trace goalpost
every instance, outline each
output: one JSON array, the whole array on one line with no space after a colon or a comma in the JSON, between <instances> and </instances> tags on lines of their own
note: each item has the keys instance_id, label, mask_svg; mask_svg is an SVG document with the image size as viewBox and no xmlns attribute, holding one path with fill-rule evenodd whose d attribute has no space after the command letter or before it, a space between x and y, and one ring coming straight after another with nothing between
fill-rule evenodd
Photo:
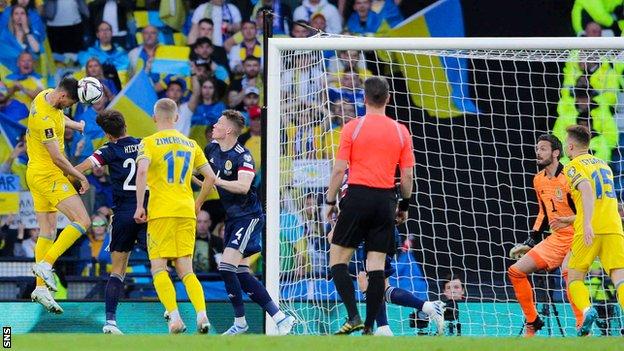
<instances>
[{"instance_id":1,"label":"goalpost","mask_svg":"<svg viewBox=\"0 0 624 351\"><path fill-rule=\"evenodd\" d=\"M465 298L457 302L459 319L448 323L461 325L462 335L513 336L521 332L523 317L505 273L512 262L507 257L509 249L525 240L539 211L531 181L537 171L534 148L536 137L577 118L588 122L601 138L598 153L612 155L617 194L621 196L622 183L617 127L622 109L616 102L623 85L624 38L359 38L334 36L309 38L270 38L268 47L267 146L267 206L266 288L283 310L294 315L300 322L294 329L296 334L329 334L340 328L346 313L328 277L327 224L323 217L323 201L342 123L362 114L360 82L369 74L381 74L390 80L391 100L387 113L407 126L413 137L416 161L413 199L407 224L399 227L397 272L390 281L426 299L435 300L443 297L443 279L451 273L463 282ZM532 275L539 312L547 315L547 326L539 335L573 335L574 319L566 298L559 271ZM389 323L395 335L413 335L409 308L388 305ZM602 114L581 111L581 94L593 102L588 109L602 109ZM609 302L614 323L623 323L617 304ZM604 65L611 67L597 81L590 76ZM275 334L274 322L267 318L267 334ZM344 67L351 67L355 74L344 73ZM353 275L362 268L353 266ZM572 87L563 85L574 79Z\"/></svg>"}]
</instances>

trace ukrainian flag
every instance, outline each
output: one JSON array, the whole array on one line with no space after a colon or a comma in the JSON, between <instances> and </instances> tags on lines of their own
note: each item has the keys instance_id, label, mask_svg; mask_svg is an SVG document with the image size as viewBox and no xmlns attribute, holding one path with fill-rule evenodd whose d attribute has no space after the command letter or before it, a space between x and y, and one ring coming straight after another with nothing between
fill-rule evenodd
<instances>
[{"instance_id":1,"label":"ukrainian flag","mask_svg":"<svg viewBox=\"0 0 624 351\"><path fill-rule=\"evenodd\" d=\"M89 156L107 141L104 131L97 125L96 121L97 113L92 106L88 106L81 114L76 117L76 121L85 121L85 129L83 133L83 137L86 138L86 142L81 154L78 156L80 163Z\"/></svg>"},{"instance_id":2,"label":"ukrainian flag","mask_svg":"<svg viewBox=\"0 0 624 351\"><path fill-rule=\"evenodd\" d=\"M149 78L145 72L142 70L137 73L108 106L107 108L114 109L120 112L124 115L128 130L128 134L137 137L143 137L148 136L156 132L156 127L152 119L153 108L157 100L156 93Z\"/></svg>"},{"instance_id":3,"label":"ukrainian flag","mask_svg":"<svg viewBox=\"0 0 624 351\"><path fill-rule=\"evenodd\" d=\"M0 174L0 215L4 215L19 212L19 198L20 184L19 177L15 175L11 174Z\"/></svg>"},{"instance_id":4,"label":"ukrainian flag","mask_svg":"<svg viewBox=\"0 0 624 351\"><path fill-rule=\"evenodd\" d=\"M26 127L18 122L13 120L8 116L0 112L0 159L2 162L8 158L13 149L17 143L20 136L25 133Z\"/></svg>"},{"instance_id":5,"label":"ukrainian flag","mask_svg":"<svg viewBox=\"0 0 624 351\"><path fill-rule=\"evenodd\" d=\"M190 68L189 61L190 48L185 46L163 45L159 45L156 50L151 70L154 73L161 73L185 76L190 76L191 73Z\"/></svg>"},{"instance_id":6,"label":"ukrainian flag","mask_svg":"<svg viewBox=\"0 0 624 351\"><path fill-rule=\"evenodd\" d=\"M468 113L478 113L477 109L469 94L467 60L455 58L438 56L405 54L404 52L377 52L383 60L388 60L400 68L403 75L407 80L407 85L413 103L424 109L432 116L443 118L459 116ZM459 0L440 0L415 14L392 29L381 30L377 35L383 37L464 37L464 30L462 10Z\"/></svg>"}]
</instances>

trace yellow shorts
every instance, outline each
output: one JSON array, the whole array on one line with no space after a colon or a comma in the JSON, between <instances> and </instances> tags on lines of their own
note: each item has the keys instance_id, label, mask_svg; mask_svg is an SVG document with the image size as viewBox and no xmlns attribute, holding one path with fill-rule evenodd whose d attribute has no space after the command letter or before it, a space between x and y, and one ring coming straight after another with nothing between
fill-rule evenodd
<instances>
[{"instance_id":1,"label":"yellow shorts","mask_svg":"<svg viewBox=\"0 0 624 351\"><path fill-rule=\"evenodd\" d=\"M147 226L147 243L149 259L162 258L172 259L192 255L194 250L196 230L196 219L192 218L176 217L167 217L163 218L158 218L149 220Z\"/></svg>"},{"instance_id":2,"label":"yellow shorts","mask_svg":"<svg viewBox=\"0 0 624 351\"><path fill-rule=\"evenodd\" d=\"M27 183L32 195L34 208L35 212L57 212L57 204L66 199L77 194L76 190L67 177L60 173L52 174L35 174L27 171L26 177Z\"/></svg>"},{"instance_id":3,"label":"yellow shorts","mask_svg":"<svg viewBox=\"0 0 624 351\"><path fill-rule=\"evenodd\" d=\"M569 263L569 268L584 272L588 270L597 255L605 271L610 275L611 269L624 268L624 236L620 234L600 234L595 236L591 246L586 246L582 235L575 235L572 246L572 254Z\"/></svg>"}]
</instances>

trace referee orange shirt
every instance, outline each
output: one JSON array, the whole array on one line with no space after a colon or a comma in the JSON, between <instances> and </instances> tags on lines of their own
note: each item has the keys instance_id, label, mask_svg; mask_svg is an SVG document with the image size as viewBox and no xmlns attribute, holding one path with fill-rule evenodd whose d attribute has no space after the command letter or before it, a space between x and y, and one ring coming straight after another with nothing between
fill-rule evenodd
<instances>
[{"instance_id":1,"label":"referee orange shirt","mask_svg":"<svg viewBox=\"0 0 624 351\"><path fill-rule=\"evenodd\" d=\"M406 127L394 120L384 115L368 114L363 117L351 121L345 125L341 133L340 145L336 158L347 161L349 166L348 185L361 185L373 188L390 189L394 188L396 167L405 168L414 166L415 162L411 137Z\"/></svg>"}]
</instances>

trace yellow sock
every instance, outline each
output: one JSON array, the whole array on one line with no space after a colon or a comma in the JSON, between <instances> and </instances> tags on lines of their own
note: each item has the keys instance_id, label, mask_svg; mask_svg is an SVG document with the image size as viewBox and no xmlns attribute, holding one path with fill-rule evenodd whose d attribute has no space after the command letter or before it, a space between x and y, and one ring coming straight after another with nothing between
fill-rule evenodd
<instances>
[{"instance_id":1,"label":"yellow sock","mask_svg":"<svg viewBox=\"0 0 624 351\"><path fill-rule=\"evenodd\" d=\"M38 236L35 248L35 262L39 262L44 259L46 254L53 245L54 241L48 238L42 236ZM36 286L43 286L45 285L42 279L36 276Z\"/></svg>"},{"instance_id":2,"label":"yellow sock","mask_svg":"<svg viewBox=\"0 0 624 351\"><path fill-rule=\"evenodd\" d=\"M81 225L75 222L72 222L66 227L62 231L57 239L52 246L45 255L44 260L52 266L58 258L66 251L70 248L77 239L86 232L85 228Z\"/></svg>"},{"instance_id":3,"label":"yellow sock","mask_svg":"<svg viewBox=\"0 0 624 351\"><path fill-rule=\"evenodd\" d=\"M586 308L590 307L591 305L589 293L589 290L581 280L575 280L570 282L569 286L570 296L574 305L580 310L584 312Z\"/></svg>"},{"instance_id":4,"label":"yellow sock","mask_svg":"<svg viewBox=\"0 0 624 351\"><path fill-rule=\"evenodd\" d=\"M624 309L624 281L623 281L621 282L620 282L618 287L616 287L618 301L623 311Z\"/></svg>"},{"instance_id":5,"label":"yellow sock","mask_svg":"<svg viewBox=\"0 0 624 351\"><path fill-rule=\"evenodd\" d=\"M156 273L153 277L153 283L160 301L164 306L168 313L177 310L176 296L174 287L172 282L169 276L168 272L163 270Z\"/></svg>"},{"instance_id":6,"label":"yellow sock","mask_svg":"<svg viewBox=\"0 0 624 351\"><path fill-rule=\"evenodd\" d=\"M189 273L183 277L182 281L185 286L189 298L197 313L201 312L206 310L205 299L202 286L194 273Z\"/></svg>"}]
</instances>

